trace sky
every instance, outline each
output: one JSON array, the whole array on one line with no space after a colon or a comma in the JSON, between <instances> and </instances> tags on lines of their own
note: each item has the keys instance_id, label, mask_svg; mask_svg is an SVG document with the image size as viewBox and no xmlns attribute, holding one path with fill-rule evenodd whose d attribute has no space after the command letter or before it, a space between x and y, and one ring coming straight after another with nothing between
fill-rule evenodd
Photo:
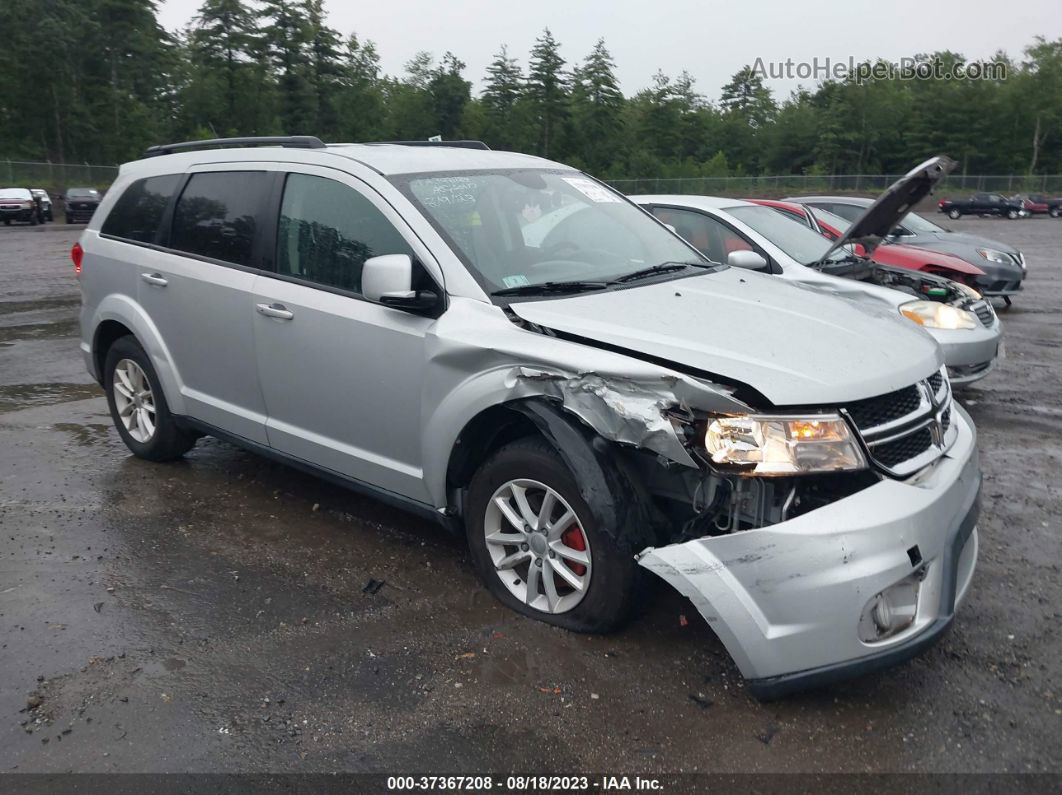
<instances>
[{"instance_id":1,"label":"sky","mask_svg":"<svg viewBox=\"0 0 1062 795\"><path fill-rule=\"evenodd\" d=\"M385 74L399 75L412 55L425 49L439 58L449 49L468 65L464 75L479 89L486 67L503 42L526 68L527 54L544 27L550 28L569 64L581 61L599 38L603 38L617 65L616 73L627 96L649 85L658 69L673 77L685 69L695 78L697 90L713 101L732 75L746 64L777 62L843 61L882 58L892 61L918 53L949 49L972 59L990 59L1000 48L1016 59L1037 34L1050 39L1062 37L1062 5L1056 0L1022 0L1003 4L997 0L965 0L961 3L936 0L891 0L885 3L856 0L817 0L810 3L787 0L752 0L721 2L710 0L474 0L396 0L364 3L351 0L325 0L329 23L345 37L352 32L376 43ZM160 21L167 30L181 29L194 14L203 0L158 0ZM769 79L768 84L779 101L800 85L814 87L814 79Z\"/></svg>"}]
</instances>

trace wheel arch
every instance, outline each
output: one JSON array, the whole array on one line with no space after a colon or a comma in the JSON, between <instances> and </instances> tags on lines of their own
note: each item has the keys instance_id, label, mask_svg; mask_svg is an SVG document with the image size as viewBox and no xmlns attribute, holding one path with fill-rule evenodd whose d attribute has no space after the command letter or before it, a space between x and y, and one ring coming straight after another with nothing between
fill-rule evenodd
<instances>
[{"instance_id":1,"label":"wheel arch","mask_svg":"<svg viewBox=\"0 0 1062 795\"><path fill-rule=\"evenodd\" d=\"M181 382L168 349L153 321L139 305L127 295L111 294L102 300L94 313L92 324L92 362L97 371L101 384L105 377L103 372L107 350L120 337L130 335L143 347L154 367L170 410L175 415L185 414Z\"/></svg>"}]
</instances>

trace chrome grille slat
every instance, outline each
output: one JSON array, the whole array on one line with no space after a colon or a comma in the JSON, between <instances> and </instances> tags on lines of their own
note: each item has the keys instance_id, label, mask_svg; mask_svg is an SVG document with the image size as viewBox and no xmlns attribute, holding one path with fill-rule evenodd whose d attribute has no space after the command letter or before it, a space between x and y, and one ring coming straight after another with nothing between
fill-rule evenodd
<instances>
[{"instance_id":1,"label":"chrome grille slat","mask_svg":"<svg viewBox=\"0 0 1062 795\"><path fill-rule=\"evenodd\" d=\"M955 435L952 426L950 386L942 368L924 381L879 397L854 402L842 409L858 430L872 461L891 475L905 477L937 459L949 446Z\"/></svg>"}]
</instances>

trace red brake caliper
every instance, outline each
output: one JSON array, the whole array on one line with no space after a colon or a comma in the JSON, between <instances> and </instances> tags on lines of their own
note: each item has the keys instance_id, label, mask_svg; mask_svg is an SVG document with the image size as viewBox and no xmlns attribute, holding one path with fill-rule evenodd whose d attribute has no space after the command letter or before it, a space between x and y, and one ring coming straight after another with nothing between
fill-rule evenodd
<instances>
[{"instance_id":1,"label":"red brake caliper","mask_svg":"<svg viewBox=\"0 0 1062 795\"><path fill-rule=\"evenodd\" d=\"M586 546L585 538L582 531L578 526L574 526L563 533L561 539L566 546L579 551L586 551ZM586 567L582 564L565 561L565 564L576 574L580 576L584 575L586 571Z\"/></svg>"}]
</instances>

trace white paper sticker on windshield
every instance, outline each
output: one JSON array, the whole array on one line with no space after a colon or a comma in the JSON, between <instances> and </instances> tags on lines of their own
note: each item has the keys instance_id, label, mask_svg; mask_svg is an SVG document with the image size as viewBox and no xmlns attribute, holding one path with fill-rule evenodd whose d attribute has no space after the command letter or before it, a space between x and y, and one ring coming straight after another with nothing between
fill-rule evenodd
<instances>
[{"instance_id":1,"label":"white paper sticker on windshield","mask_svg":"<svg viewBox=\"0 0 1062 795\"><path fill-rule=\"evenodd\" d=\"M503 283L506 288L511 288L529 285L530 283L528 279L525 275L520 274L516 275L508 276L502 278Z\"/></svg>"},{"instance_id":2,"label":"white paper sticker on windshield","mask_svg":"<svg viewBox=\"0 0 1062 795\"><path fill-rule=\"evenodd\" d=\"M613 203L621 201L616 196L604 187L593 181L585 178L577 177L565 177L563 180L593 201L599 203Z\"/></svg>"}]
</instances>

